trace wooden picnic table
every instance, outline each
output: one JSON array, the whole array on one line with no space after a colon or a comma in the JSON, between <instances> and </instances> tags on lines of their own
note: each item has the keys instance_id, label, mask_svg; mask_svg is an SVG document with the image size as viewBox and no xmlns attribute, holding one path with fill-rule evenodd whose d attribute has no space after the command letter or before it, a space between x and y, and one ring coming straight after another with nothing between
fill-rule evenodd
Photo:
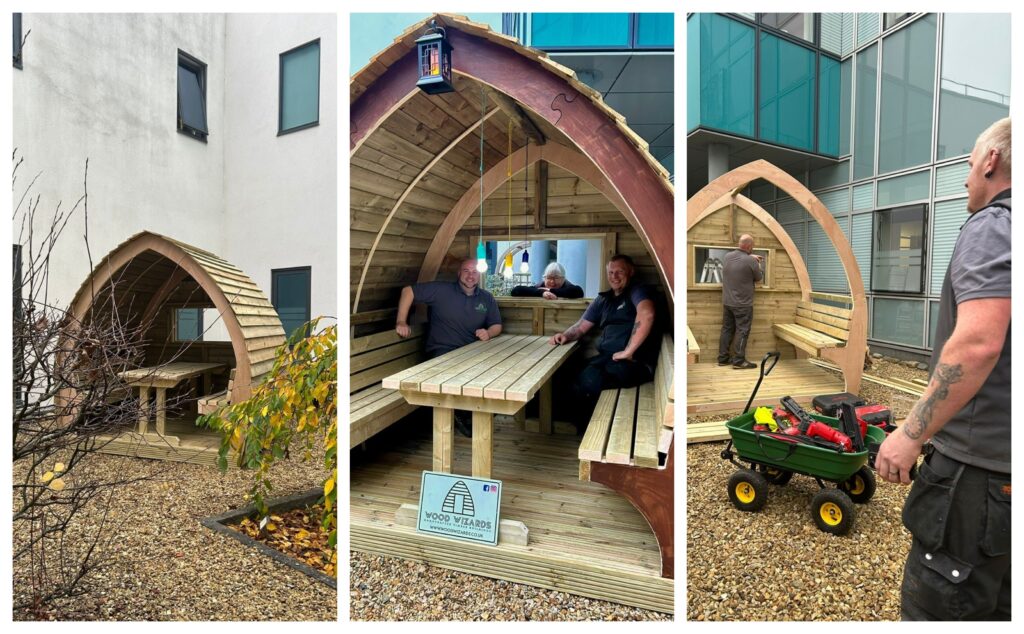
<instances>
[{"instance_id":1,"label":"wooden picnic table","mask_svg":"<svg viewBox=\"0 0 1024 634\"><path fill-rule=\"evenodd\" d=\"M399 390L410 404L433 407L433 470L451 473L454 444L454 409L470 410L473 416L472 473L473 477L490 478L492 467L494 414L515 414L540 392L541 428L551 433L551 377L576 348L576 342L557 346L549 344L547 336L502 335L485 342L478 341L384 378L381 385L385 388Z\"/></svg>"},{"instance_id":2,"label":"wooden picnic table","mask_svg":"<svg viewBox=\"0 0 1024 634\"><path fill-rule=\"evenodd\" d=\"M155 391L155 421L156 433L160 436L165 436L166 418L165 404L166 400L166 390L175 386L184 380L203 375L207 392L211 372L226 367L223 363L171 362L159 366L139 368L119 373L120 377L129 385L138 388L141 405L137 432L143 435L147 433L149 417L149 391L152 387Z\"/></svg>"}]
</instances>

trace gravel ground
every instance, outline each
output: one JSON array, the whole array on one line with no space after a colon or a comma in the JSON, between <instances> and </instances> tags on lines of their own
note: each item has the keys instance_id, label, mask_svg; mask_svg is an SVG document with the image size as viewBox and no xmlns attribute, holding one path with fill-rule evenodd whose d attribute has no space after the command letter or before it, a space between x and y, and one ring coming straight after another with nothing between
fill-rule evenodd
<instances>
[{"instance_id":1,"label":"gravel ground","mask_svg":"<svg viewBox=\"0 0 1024 634\"><path fill-rule=\"evenodd\" d=\"M110 557L106 566L87 578L87 595L60 601L43 615L15 611L13 619L98 620L266 620L336 620L336 591L235 541L201 526L199 520L244 505L243 496L249 488L249 474L235 469L223 475L214 467L94 454L86 470L100 477L149 475L153 479L119 488L107 519L116 534L106 550ZM275 493L283 496L307 490L321 482L324 474L320 463L289 460L274 467ZM100 521L99 508L87 508L76 516L67 540L70 549L83 546ZM27 589L25 564L20 562L14 566L14 603L22 602ZM15 528L15 545L24 534L19 527Z\"/></svg>"},{"instance_id":2,"label":"gravel ground","mask_svg":"<svg viewBox=\"0 0 1024 634\"><path fill-rule=\"evenodd\" d=\"M731 506L725 486L735 467L719 457L726 442L693 444L687 446L687 619L693 621L817 620L856 621L899 620L899 594L903 565L910 546L910 536L901 523L901 510L909 488L880 481L875 495L868 504L858 505L853 531L842 538L819 531L810 516L810 500L818 488L812 479L797 475L784 487L771 487L767 505L759 513L744 513ZM865 382L860 395L871 402L890 404L897 420L905 417L916 399L904 393ZM870 374L906 379L927 378L927 372L889 361L876 360ZM723 420L727 414L703 419Z\"/></svg>"},{"instance_id":3,"label":"gravel ground","mask_svg":"<svg viewBox=\"0 0 1024 634\"><path fill-rule=\"evenodd\" d=\"M351 552L350 618L354 621L388 620L393 621L580 621L594 620L615 621L672 621L671 615L634 608L560 592L457 572L410 560Z\"/></svg>"}]
</instances>

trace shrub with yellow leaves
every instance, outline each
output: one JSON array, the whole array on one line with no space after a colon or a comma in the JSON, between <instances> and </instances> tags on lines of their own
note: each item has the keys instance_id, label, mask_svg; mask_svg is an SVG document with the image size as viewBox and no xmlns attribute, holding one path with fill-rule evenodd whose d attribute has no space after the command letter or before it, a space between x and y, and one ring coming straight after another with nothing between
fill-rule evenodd
<instances>
[{"instance_id":1,"label":"shrub with yellow leaves","mask_svg":"<svg viewBox=\"0 0 1024 634\"><path fill-rule=\"evenodd\" d=\"M270 471L273 464L295 448L292 443L298 443L304 454L310 455L318 440L322 440L324 448L324 466L332 471L323 483L324 510L321 522L324 529L330 531L330 546L336 544L337 414L337 325L317 331L320 318L315 318L304 328L297 328L287 343L277 350L273 367L247 401L230 405L216 412L199 418L197 423L217 430L222 436L218 459L221 469L226 471L228 455L234 450L239 466L254 470L253 485L249 494L262 519L268 516L266 498L272 490Z\"/></svg>"}]
</instances>

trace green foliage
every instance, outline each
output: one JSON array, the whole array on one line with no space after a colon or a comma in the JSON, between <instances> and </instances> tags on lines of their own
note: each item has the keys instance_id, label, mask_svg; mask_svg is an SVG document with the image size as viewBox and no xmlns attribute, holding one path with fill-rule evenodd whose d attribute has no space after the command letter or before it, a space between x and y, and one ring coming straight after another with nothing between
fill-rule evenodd
<instances>
[{"instance_id":1,"label":"green foliage","mask_svg":"<svg viewBox=\"0 0 1024 634\"><path fill-rule=\"evenodd\" d=\"M324 450L324 465L332 472L323 484L324 499L323 527L330 532L330 546L336 544L337 456L337 326L333 325L317 333L318 318L311 321L306 328L296 328L287 344L277 350L273 368L246 401L233 404L198 419L197 423L216 430L223 436L219 452L219 466L226 471L229 452L236 451L239 466L253 470L253 485L249 494L262 519L269 514L265 500L272 490L270 470L274 463L298 447L306 458L311 456L318 439L322 439Z\"/></svg>"}]
</instances>

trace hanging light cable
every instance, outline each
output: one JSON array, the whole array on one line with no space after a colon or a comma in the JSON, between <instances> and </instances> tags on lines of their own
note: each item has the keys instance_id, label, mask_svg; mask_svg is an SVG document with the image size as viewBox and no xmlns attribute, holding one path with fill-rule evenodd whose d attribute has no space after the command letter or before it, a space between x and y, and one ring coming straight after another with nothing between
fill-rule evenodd
<instances>
[{"instance_id":1,"label":"hanging light cable","mask_svg":"<svg viewBox=\"0 0 1024 634\"><path fill-rule=\"evenodd\" d=\"M483 227L484 205L483 188L484 166L484 132L485 118L486 98L483 85L481 83L481 110L480 133L479 179L479 213L480 217L479 232L479 237L477 249L477 270L482 274L486 272L488 267L486 256L486 248L483 238Z\"/></svg>"},{"instance_id":2,"label":"hanging light cable","mask_svg":"<svg viewBox=\"0 0 1024 634\"><path fill-rule=\"evenodd\" d=\"M524 223L524 244L528 245L529 241L528 234L530 213L529 210L529 164L528 153L530 140L528 135L526 141L525 161L524 184L524 191L526 195L524 198L524 216L526 219ZM521 260L520 273L526 274L529 273L529 255L528 246L524 247L524 249Z\"/></svg>"},{"instance_id":3,"label":"hanging light cable","mask_svg":"<svg viewBox=\"0 0 1024 634\"><path fill-rule=\"evenodd\" d=\"M507 124L508 149L507 162L507 185L508 213L507 217L508 231L508 246L504 261L503 277L510 280L513 276L513 261L511 235L512 187L512 122L510 117Z\"/></svg>"}]
</instances>

